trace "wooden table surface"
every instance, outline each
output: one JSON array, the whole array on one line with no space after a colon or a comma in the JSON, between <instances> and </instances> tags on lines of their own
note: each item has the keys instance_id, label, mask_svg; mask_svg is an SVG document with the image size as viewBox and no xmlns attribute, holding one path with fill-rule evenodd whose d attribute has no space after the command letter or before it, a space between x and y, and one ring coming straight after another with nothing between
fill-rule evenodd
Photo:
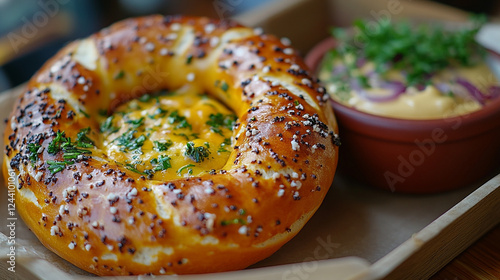
<instances>
[{"instance_id":1,"label":"wooden table surface","mask_svg":"<svg viewBox=\"0 0 500 280\"><path fill-rule=\"evenodd\" d=\"M429 279L434 280L457 280L480 279L484 279L493 280L500 279L500 224L499 224L476 242L447 265L432 277Z\"/></svg>"}]
</instances>

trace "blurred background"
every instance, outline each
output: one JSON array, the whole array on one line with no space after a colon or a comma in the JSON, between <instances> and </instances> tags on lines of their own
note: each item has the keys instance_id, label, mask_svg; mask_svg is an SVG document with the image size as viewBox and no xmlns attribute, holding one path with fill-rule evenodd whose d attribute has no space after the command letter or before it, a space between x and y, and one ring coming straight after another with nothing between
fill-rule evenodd
<instances>
[{"instance_id":1,"label":"blurred background","mask_svg":"<svg viewBox=\"0 0 500 280\"><path fill-rule=\"evenodd\" d=\"M261 5L277 0L109 0L105 1L91 0L0 0L0 92L11 87L18 85L28 80L41 65L69 41L86 36L118 20L129 17L155 13L166 14L181 14L200 15L218 18L227 18L251 10ZM477 13L494 14L499 14L500 8L500 0L437 0L436 1L468 11Z\"/></svg>"}]
</instances>

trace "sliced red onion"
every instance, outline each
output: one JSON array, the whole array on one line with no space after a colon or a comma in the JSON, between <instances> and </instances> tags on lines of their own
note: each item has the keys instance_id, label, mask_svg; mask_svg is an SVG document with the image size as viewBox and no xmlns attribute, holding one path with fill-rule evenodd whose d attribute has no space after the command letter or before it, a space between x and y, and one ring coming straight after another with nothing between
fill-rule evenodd
<instances>
[{"instance_id":1,"label":"sliced red onion","mask_svg":"<svg viewBox=\"0 0 500 280\"><path fill-rule=\"evenodd\" d=\"M499 97L500 95L500 86L491 86L488 90L489 93L488 98L490 99L494 99Z\"/></svg>"},{"instance_id":2,"label":"sliced red onion","mask_svg":"<svg viewBox=\"0 0 500 280\"><path fill-rule=\"evenodd\" d=\"M484 105L486 100L489 98L483 94L478 88L468 81L463 78L460 77L456 79L456 82L465 88L466 88L470 95L478 102L482 105Z\"/></svg>"},{"instance_id":3,"label":"sliced red onion","mask_svg":"<svg viewBox=\"0 0 500 280\"><path fill-rule=\"evenodd\" d=\"M447 83L439 83L435 84L435 87L442 93L446 94L450 92L454 92L451 89L450 85Z\"/></svg>"},{"instance_id":4,"label":"sliced red onion","mask_svg":"<svg viewBox=\"0 0 500 280\"><path fill-rule=\"evenodd\" d=\"M335 76L340 75L346 72L347 71L347 67L343 64L339 64L335 66L332 70L332 75Z\"/></svg>"},{"instance_id":5,"label":"sliced red onion","mask_svg":"<svg viewBox=\"0 0 500 280\"><path fill-rule=\"evenodd\" d=\"M350 84L352 89L357 92L360 96L372 102L386 102L391 101L397 99L400 95L406 91L406 87L403 83L396 81L383 81L381 84L381 88L385 89L390 90L390 94L385 96L373 96L362 87L357 79L352 79Z\"/></svg>"},{"instance_id":6,"label":"sliced red onion","mask_svg":"<svg viewBox=\"0 0 500 280\"><path fill-rule=\"evenodd\" d=\"M361 57L362 58L358 58L356 62L356 66L359 68L360 68L364 65L366 64L367 60L365 58Z\"/></svg>"}]
</instances>

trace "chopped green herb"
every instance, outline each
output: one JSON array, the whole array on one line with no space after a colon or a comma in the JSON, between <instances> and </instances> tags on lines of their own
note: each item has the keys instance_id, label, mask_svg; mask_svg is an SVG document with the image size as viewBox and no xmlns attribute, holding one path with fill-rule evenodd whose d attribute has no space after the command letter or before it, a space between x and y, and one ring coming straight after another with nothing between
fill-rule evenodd
<instances>
[{"instance_id":1,"label":"chopped green herb","mask_svg":"<svg viewBox=\"0 0 500 280\"><path fill-rule=\"evenodd\" d=\"M173 144L173 142L169 139L165 142L154 141L154 149L159 152L167 151L169 147L171 147Z\"/></svg>"},{"instance_id":2,"label":"chopped green herb","mask_svg":"<svg viewBox=\"0 0 500 280\"><path fill-rule=\"evenodd\" d=\"M127 169L133 172L143 175L150 175L146 172L142 172L137 169L135 165L128 163L125 166Z\"/></svg>"},{"instance_id":3,"label":"chopped green herb","mask_svg":"<svg viewBox=\"0 0 500 280\"><path fill-rule=\"evenodd\" d=\"M300 105L299 101L298 100L294 100L294 105L296 106Z\"/></svg>"},{"instance_id":4,"label":"chopped green herb","mask_svg":"<svg viewBox=\"0 0 500 280\"><path fill-rule=\"evenodd\" d=\"M428 84L429 76L456 63L467 66L474 64L477 60L479 54L484 53L475 40L475 36L481 27L486 21L486 17L478 16L472 20L472 27L458 30L449 31L440 26L421 25L416 27L407 22L395 23L387 19L379 20L374 31L372 21L360 20L354 22L355 29L353 35L340 28L333 28L332 33L338 43L336 54L340 57L354 57L350 63L344 63L349 68L357 68L356 63L357 59L366 59L374 63L376 72L383 75L390 68L406 71L406 79L409 86L424 85ZM367 84L363 80L361 84Z\"/></svg>"},{"instance_id":5,"label":"chopped green herb","mask_svg":"<svg viewBox=\"0 0 500 280\"><path fill-rule=\"evenodd\" d=\"M74 146L68 146L70 145L63 147L64 155L63 153L63 158L66 159L78 159L78 157L84 154L89 154L93 153L89 150L78 148Z\"/></svg>"},{"instance_id":6,"label":"chopped green herb","mask_svg":"<svg viewBox=\"0 0 500 280\"><path fill-rule=\"evenodd\" d=\"M186 64L191 64L193 57L194 56L190 54L190 56L189 54L186 60Z\"/></svg>"},{"instance_id":7,"label":"chopped green herb","mask_svg":"<svg viewBox=\"0 0 500 280\"><path fill-rule=\"evenodd\" d=\"M103 117L106 117L108 114L108 110L106 109L99 109L98 112L99 115Z\"/></svg>"},{"instance_id":8,"label":"chopped green herb","mask_svg":"<svg viewBox=\"0 0 500 280\"><path fill-rule=\"evenodd\" d=\"M67 165L74 163L70 161L55 161L49 160L45 163L47 163L49 171L53 174L57 173L63 170L66 166Z\"/></svg>"},{"instance_id":9,"label":"chopped green herb","mask_svg":"<svg viewBox=\"0 0 500 280\"><path fill-rule=\"evenodd\" d=\"M226 150L226 147L230 146L232 144L231 142L231 138L225 138L223 142L221 143L219 148L218 151L219 152L228 152L230 151Z\"/></svg>"},{"instance_id":10,"label":"chopped green herb","mask_svg":"<svg viewBox=\"0 0 500 280\"><path fill-rule=\"evenodd\" d=\"M123 70L121 70L114 76L114 80L122 79L124 77L125 73Z\"/></svg>"},{"instance_id":11,"label":"chopped green herb","mask_svg":"<svg viewBox=\"0 0 500 280\"><path fill-rule=\"evenodd\" d=\"M220 113L216 113L218 114L210 114L209 116L209 120L205 123L210 126L212 131L219 134L223 136L221 128L226 128L232 131L233 126L237 118L236 116L232 114L224 115Z\"/></svg>"},{"instance_id":12,"label":"chopped green herb","mask_svg":"<svg viewBox=\"0 0 500 280\"><path fill-rule=\"evenodd\" d=\"M54 155L58 153L61 149L61 145L62 143L66 143L71 140L70 139L65 137L65 132L58 131L57 133L56 131L56 137L49 143L48 148L48 153Z\"/></svg>"},{"instance_id":13,"label":"chopped green herb","mask_svg":"<svg viewBox=\"0 0 500 280\"><path fill-rule=\"evenodd\" d=\"M124 123L131 124L133 128L137 128L143 125L144 123L144 119L146 118L142 117L140 119L134 120L128 120Z\"/></svg>"},{"instance_id":14,"label":"chopped green herb","mask_svg":"<svg viewBox=\"0 0 500 280\"><path fill-rule=\"evenodd\" d=\"M203 162L209 156L210 152L207 147L199 146L195 146L193 142L188 142L186 145L186 149L184 155L185 155L197 163Z\"/></svg>"},{"instance_id":15,"label":"chopped green herb","mask_svg":"<svg viewBox=\"0 0 500 280\"><path fill-rule=\"evenodd\" d=\"M170 162L171 158L167 156L161 155L157 158L159 159L153 159L149 162L154 165L154 171L162 171L172 167L171 166Z\"/></svg>"},{"instance_id":16,"label":"chopped green herb","mask_svg":"<svg viewBox=\"0 0 500 280\"><path fill-rule=\"evenodd\" d=\"M191 175L192 173L192 169L190 168L196 166L193 164L188 164L180 168L177 172L178 175L182 175L180 174L186 169L188 169L188 174Z\"/></svg>"},{"instance_id":17,"label":"chopped green herb","mask_svg":"<svg viewBox=\"0 0 500 280\"><path fill-rule=\"evenodd\" d=\"M149 118L152 119L157 119L158 117L161 118L165 116L168 111L169 110L165 110L160 107L158 107L153 113L152 115L148 115Z\"/></svg>"},{"instance_id":18,"label":"chopped green herb","mask_svg":"<svg viewBox=\"0 0 500 280\"><path fill-rule=\"evenodd\" d=\"M225 92L227 92L228 88L229 90L229 86L224 80L221 85L221 89Z\"/></svg>"},{"instance_id":19,"label":"chopped green herb","mask_svg":"<svg viewBox=\"0 0 500 280\"><path fill-rule=\"evenodd\" d=\"M91 148L95 145L94 143L87 135L90 131L90 127L82 129L78 132L77 137L76 146L84 148Z\"/></svg>"},{"instance_id":20,"label":"chopped green herb","mask_svg":"<svg viewBox=\"0 0 500 280\"><path fill-rule=\"evenodd\" d=\"M36 143L31 143L27 145L27 146L29 153L29 158L32 163L36 163L36 162L38 158L38 152L41 146L40 144Z\"/></svg>"},{"instance_id":21,"label":"chopped green herb","mask_svg":"<svg viewBox=\"0 0 500 280\"><path fill-rule=\"evenodd\" d=\"M226 226L230 225L237 224L245 225L246 223L246 221L244 219L240 218L234 218L236 219L228 220L222 220L221 223L222 226Z\"/></svg>"},{"instance_id":22,"label":"chopped green herb","mask_svg":"<svg viewBox=\"0 0 500 280\"><path fill-rule=\"evenodd\" d=\"M192 140L197 139L199 138L199 134L197 133L192 133L188 135L184 133L175 133L173 134L177 136L181 136L183 137L188 141Z\"/></svg>"},{"instance_id":23,"label":"chopped green herb","mask_svg":"<svg viewBox=\"0 0 500 280\"><path fill-rule=\"evenodd\" d=\"M103 133L114 133L120 130L119 129L119 128L113 126L113 122L114 116L110 116L102 123L100 127L100 131Z\"/></svg>"},{"instance_id":24,"label":"chopped green herb","mask_svg":"<svg viewBox=\"0 0 500 280\"><path fill-rule=\"evenodd\" d=\"M187 122L186 117L182 116L180 116L177 110L169 114L168 121L171 124L178 124L175 128L175 129L182 128L187 128L192 129L192 126Z\"/></svg>"},{"instance_id":25,"label":"chopped green herb","mask_svg":"<svg viewBox=\"0 0 500 280\"><path fill-rule=\"evenodd\" d=\"M238 214L241 215L245 215L246 214L246 210L244 209L239 209Z\"/></svg>"},{"instance_id":26,"label":"chopped green herb","mask_svg":"<svg viewBox=\"0 0 500 280\"><path fill-rule=\"evenodd\" d=\"M81 109L79 109L79 112L83 114L86 118L90 118L90 115Z\"/></svg>"},{"instance_id":27,"label":"chopped green herb","mask_svg":"<svg viewBox=\"0 0 500 280\"><path fill-rule=\"evenodd\" d=\"M117 145L122 147L120 151L131 151L136 150L142 147L146 138L143 134L136 138L134 134L138 131L130 129L129 130L113 140L114 141L112 142L117 141Z\"/></svg>"},{"instance_id":28,"label":"chopped green herb","mask_svg":"<svg viewBox=\"0 0 500 280\"><path fill-rule=\"evenodd\" d=\"M145 94L143 95L137 99L141 102L149 102L152 98L153 97L149 94Z\"/></svg>"}]
</instances>

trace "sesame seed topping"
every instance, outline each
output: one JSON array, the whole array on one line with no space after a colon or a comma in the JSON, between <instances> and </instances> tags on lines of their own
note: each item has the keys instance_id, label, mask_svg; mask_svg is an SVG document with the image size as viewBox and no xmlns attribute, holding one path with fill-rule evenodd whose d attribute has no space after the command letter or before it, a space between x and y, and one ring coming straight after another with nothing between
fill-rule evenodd
<instances>
[{"instance_id":1,"label":"sesame seed topping","mask_svg":"<svg viewBox=\"0 0 500 280\"><path fill-rule=\"evenodd\" d=\"M294 52L292 48L285 48L283 51L283 53L288 55L292 55Z\"/></svg>"},{"instance_id":2,"label":"sesame seed topping","mask_svg":"<svg viewBox=\"0 0 500 280\"><path fill-rule=\"evenodd\" d=\"M117 208L115 207L110 207L110 211L112 214L116 214L117 212Z\"/></svg>"},{"instance_id":3,"label":"sesame seed topping","mask_svg":"<svg viewBox=\"0 0 500 280\"><path fill-rule=\"evenodd\" d=\"M71 250L73 250L75 248L76 244L74 241L72 241L68 244L68 248Z\"/></svg>"},{"instance_id":4,"label":"sesame seed topping","mask_svg":"<svg viewBox=\"0 0 500 280\"><path fill-rule=\"evenodd\" d=\"M159 52L161 56L166 56L168 53L168 49L167 48L163 48L159 50L161 51Z\"/></svg>"},{"instance_id":5,"label":"sesame seed topping","mask_svg":"<svg viewBox=\"0 0 500 280\"><path fill-rule=\"evenodd\" d=\"M86 251L90 251L91 247L91 245L90 244L86 244L85 247Z\"/></svg>"},{"instance_id":6,"label":"sesame seed topping","mask_svg":"<svg viewBox=\"0 0 500 280\"><path fill-rule=\"evenodd\" d=\"M77 79L77 83L80 84L85 84L86 81L84 77L82 76L81 76Z\"/></svg>"},{"instance_id":7,"label":"sesame seed topping","mask_svg":"<svg viewBox=\"0 0 500 280\"><path fill-rule=\"evenodd\" d=\"M191 72L192 73L188 73L186 77L187 81L191 82L194 81L195 77L195 74Z\"/></svg>"}]
</instances>

